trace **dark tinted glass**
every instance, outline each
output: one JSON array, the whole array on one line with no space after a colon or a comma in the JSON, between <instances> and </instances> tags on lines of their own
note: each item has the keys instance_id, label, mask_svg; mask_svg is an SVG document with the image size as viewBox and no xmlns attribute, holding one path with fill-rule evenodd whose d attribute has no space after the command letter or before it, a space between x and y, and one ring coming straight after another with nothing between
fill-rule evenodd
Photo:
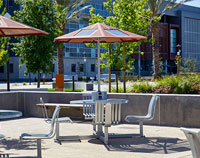
<instances>
[{"instance_id":1,"label":"dark tinted glass","mask_svg":"<svg viewBox=\"0 0 200 158\"><path fill-rule=\"evenodd\" d=\"M74 36L89 36L96 30L83 30L81 31L77 34Z\"/></svg>"},{"instance_id":2,"label":"dark tinted glass","mask_svg":"<svg viewBox=\"0 0 200 158\"><path fill-rule=\"evenodd\" d=\"M118 30L105 30L108 32L114 35L119 36L128 36L128 35Z\"/></svg>"}]
</instances>

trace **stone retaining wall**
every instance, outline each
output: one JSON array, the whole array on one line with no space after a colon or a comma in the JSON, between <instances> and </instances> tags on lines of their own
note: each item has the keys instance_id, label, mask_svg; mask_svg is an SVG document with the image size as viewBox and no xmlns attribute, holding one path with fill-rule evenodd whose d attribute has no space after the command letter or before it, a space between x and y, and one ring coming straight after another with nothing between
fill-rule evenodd
<instances>
[{"instance_id":1,"label":"stone retaining wall","mask_svg":"<svg viewBox=\"0 0 200 158\"><path fill-rule=\"evenodd\" d=\"M165 95L160 95L160 99L157 103L155 117L152 121L146 122L146 124L169 125L177 126L200 127L200 95ZM27 92L0 92L0 109L18 110L23 112L24 117L42 117L42 110L35 105L39 102L39 98L42 97L44 102L67 103L72 100L78 100L82 99L82 93L62 92ZM127 99L130 101L126 104L122 104L122 121L128 115L144 115L147 113L149 101L150 101L152 94L122 94L108 94L108 98L118 98ZM62 109L61 115L67 115L73 118L82 118L82 109L72 108L70 109Z\"/></svg>"}]
</instances>

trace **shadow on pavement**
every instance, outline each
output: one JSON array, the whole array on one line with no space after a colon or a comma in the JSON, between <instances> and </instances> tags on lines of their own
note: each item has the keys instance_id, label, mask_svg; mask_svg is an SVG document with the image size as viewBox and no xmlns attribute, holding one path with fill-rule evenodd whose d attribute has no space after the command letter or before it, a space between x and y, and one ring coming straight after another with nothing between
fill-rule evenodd
<instances>
[{"instance_id":1,"label":"shadow on pavement","mask_svg":"<svg viewBox=\"0 0 200 158\"><path fill-rule=\"evenodd\" d=\"M145 153L164 154L169 154L178 152L182 152L189 151L190 149L189 142L188 144L187 140L183 140L176 138L156 137L135 137L131 138L110 138L109 141L109 145L105 145L108 151L112 151L131 152L140 152ZM89 143L100 144L104 144L99 140L95 139L91 139L90 141L89 139Z\"/></svg>"}]
</instances>

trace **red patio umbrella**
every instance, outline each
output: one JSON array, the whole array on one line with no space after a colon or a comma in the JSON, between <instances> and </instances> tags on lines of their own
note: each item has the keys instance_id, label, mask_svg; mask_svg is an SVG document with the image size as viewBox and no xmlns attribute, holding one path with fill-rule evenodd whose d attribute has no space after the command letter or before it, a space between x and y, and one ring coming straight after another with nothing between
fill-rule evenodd
<instances>
[{"instance_id":1,"label":"red patio umbrella","mask_svg":"<svg viewBox=\"0 0 200 158\"><path fill-rule=\"evenodd\" d=\"M37 29L15 21L5 17L1 16L0 17L0 36L3 37L8 37L21 36L38 35L48 35L48 33L44 31Z\"/></svg>"},{"instance_id":2,"label":"red patio umbrella","mask_svg":"<svg viewBox=\"0 0 200 158\"><path fill-rule=\"evenodd\" d=\"M46 32L32 27L15 21L5 17L1 16L0 17L0 37L10 37L21 36L38 35L47 35L50 34ZM10 89L9 72L8 70L7 74L7 90L9 91ZM8 69L9 69L9 63L8 61L7 68Z\"/></svg>"},{"instance_id":3,"label":"red patio umbrella","mask_svg":"<svg viewBox=\"0 0 200 158\"><path fill-rule=\"evenodd\" d=\"M142 40L146 39L146 37L136 34L122 30L104 24L98 23L91 25L73 32L69 33L59 37L55 38L54 41L60 43L97 43L98 45L98 91L100 91L100 43L104 43L123 42L133 42Z\"/></svg>"}]
</instances>

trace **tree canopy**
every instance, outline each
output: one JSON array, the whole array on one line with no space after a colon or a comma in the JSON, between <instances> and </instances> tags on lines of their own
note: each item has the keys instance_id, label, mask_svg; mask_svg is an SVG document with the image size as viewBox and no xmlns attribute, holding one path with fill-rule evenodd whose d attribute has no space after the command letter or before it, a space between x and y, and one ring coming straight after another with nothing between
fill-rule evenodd
<instances>
[{"instance_id":1,"label":"tree canopy","mask_svg":"<svg viewBox=\"0 0 200 158\"><path fill-rule=\"evenodd\" d=\"M93 7L90 11L91 17L90 24L92 24L98 22L104 23L117 28L127 31L145 36L147 36L150 20L149 20L152 14L150 11L145 9L145 7L147 4L148 0L125 0L127 1L121 0L115 0L117 1L108 0L108 1L104 3L104 5L111 16L106 17L105 19L101 16L99 14L95 15L94 13L94 9ZM122 43L115 43L115 47L112 47L112 53L110 59L109 57L109 53L107 52L101 55L102 59L105 58L107 59L107 65L103 65L106 66L115 66L119 69L122 69L123 65L122 56L123 49L122 47ZM132 57L133 52L134 53L141 53L138 48L141 43L142 42L130 42L132 43L127 43L125 44L126 50L126 56L127 60L126 66L126 70L132 70L132 67L134 60ZM101 46L107 49L108 48L108 44L101 44Z\"/></svg>"},{"instance_id":2,"label":"tree canopy","mask_svg":"<svg viewBox=\"0 0 200 158\"><path fill-rule=\"evenodd\" d=\"M0 66L2 66L6 64L9 58L8 50L6 50L6 44L9 40L9 38L4 37L0 37ZM6 8L2 8L3 2L4 1L0 0L0 8L4 9L3 10L1 14L0 15L2 15L2 17L5 13L6 12Z\"/></svg>"},{"instance_id":3,"label":"tree canopy","mask_svg":"<svg viewBox=\"0 0 200 158\"><path fill-rule=\"evenodd\" d=\"M13 44L14 46L13 50L17 55L21 56L21 65L26 64L26 68L25 73L26 74L29 72L35 73L41 71L45 73L48 73L52 71L52 62L54 58L56 47L55 43L53 42L54 38L58 36L60 33L60 29L56 26L61 24L57 12L55 12L57 6L49 0L39 0L35 1L29 0L14 0L17 4L21 5L21 10L13 12L15 13L15 19L23 23L42 30L48 32L49 34L50 35L30 36L22 37L19 43L15 43Z\"/></svg>"}]
</instances>

